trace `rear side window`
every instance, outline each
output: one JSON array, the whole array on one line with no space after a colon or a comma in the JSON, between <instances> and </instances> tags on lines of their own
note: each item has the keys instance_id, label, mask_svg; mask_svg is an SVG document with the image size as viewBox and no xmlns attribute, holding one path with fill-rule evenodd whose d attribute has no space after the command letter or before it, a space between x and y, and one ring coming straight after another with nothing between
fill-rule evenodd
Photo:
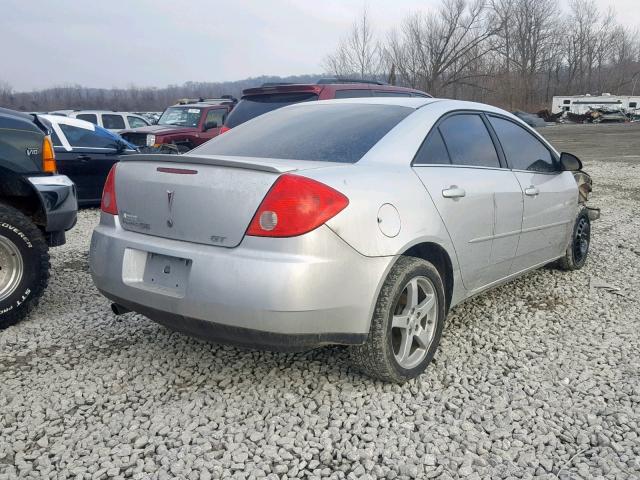
<instances>
[{"instance_id":1,"label":"rear side window","mask_svg":"<svg viewBox=\"0 0 640 480\"><path fill-rule=\"evenodd\" d=\"M393 91L384 90L384 91L380 90L378 91L374 91L374 96L379 97L411 97L411 94L407 92Z\"/></svg>"},{"instance_id":2,"label":"rear side window","mask_svg":"<svg viewBox=\"0 0 640 480\"><path fill-rule=\"evenodd\" d=\"M315 93L299 93L279 93L255 95L248 96L242 99L232 111L227 118L226 127L233 128L245 122L265 113L296 103L318 100L318 95Z\"/></svg>"},{"instance_id":3,"label":"rear side window","mask_svg":"<svg viewBox=\"0 0 640 480\"><path fill-rule=\"evenodd\" d=\"M109 114L103 114L102 119L103 127L107 129L126 129L123 117L121 115Z\"/></svg>"},{"instance_id":4,"label":"rear side window","mask_svg":"<svg viewBox=\"0 0 640 480\"><path fill-rule=\"evenodd\" d=\"M509 165L513 169L547 173L557 171L558 169L551 153L543 143L532 134L513 122L501 118L490 116L490 122L494 129L499 140Z\"/></svg>"},{"instance_id":5,"label":"rear side window","mask_svg":"<svg viewBox=\"0 0 640 480\"><path fill-rule=\"evenodd\" d=\"M439 126L440 131L454 165L493 167L499 168L500 164L495 147L488 131L481 117L475 114L460 114L445 119Z\"/></svg>"},{"instance_id":6,"label":"rear side window","mask_svg":"<svg viewBox=\"0 0 640 480\"><path fill-rule=\"evenodd\" d=\"M95 114L79 114L75 116L78 119L90 122L94 124L97 124L97 115Z\"/></svg>"},{"instance_id":7,"label":"rear side window","mask_svg":"<svg viewBox=\"0 0 640 480\"><path fill-rule=\"evenodd\" d=\"M367 97L371 97L371 91L366 89L347 89L343 90L336 90L334 99L354 98Z\"/></svg>"},{"instance_id":8,"label":"rear side window","mask_svg":"<svg viewBox=\"0 0 640 480\"><path fill-rule=\"evenodd\" d=\"M449 155L440 132L438 128L435 128L429 135L418 151L414 160L414 165L425 165L434 164L439 165L451 163Z\"/></svg>"},{"instance_id":9,"label":"rear side window","mask_svg":"<svg viewBox=\"0 0 640 480\"><path fill-rule=\"evenodd\" d=\"M148 126L148 123L142 119L138 117L130 116L127 117L129 124L130 128L137 128L144 127Z\"/></svg>"},{"instance_id":10,"label":"rear side window","mask_svg":"<svg viewBox=\"0 0 640 480\"><path fill-rule=\"evenodd\" d=\"M217 137L192 151L198 154L257 157L264 158L308 160L347 163L354 163L361 159L369 150L393 128L413 111L413 109L391 105L345 104L320 105L316 104L275 111Z\"/></svg>"},{"instance_id":11,"label":"rear side window","mask_svg":"<svg viewBox=\"0 0 640 480\"><path fill-rule=\"evenodd\" d=\"M95 131L64 124L59 124L59 126L71 146L78 148L116 148L117 146L116 138L109 132L98 127Z\"/></svg>"}]
</instances>

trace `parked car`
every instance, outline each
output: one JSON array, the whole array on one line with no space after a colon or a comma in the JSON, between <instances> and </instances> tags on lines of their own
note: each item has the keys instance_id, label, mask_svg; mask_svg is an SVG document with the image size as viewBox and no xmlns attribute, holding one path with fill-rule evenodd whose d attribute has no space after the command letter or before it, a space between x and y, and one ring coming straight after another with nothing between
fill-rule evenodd
<instances>
[{"instance_id":1,"label":"parked car","mask_svg":"<svg viewBox=\"0 0 640 480\"><path fill-rule=\"evenodd\" d=\"M106 111L100 110L75 110L71 111L58 111L65 114L65 116L82 120L92 123L115 133L118 133L126 129L136 128L149 126L150 122L141 115L129 112ZM51 112L55 114L59 112Z\"/></svg>"},{"instance_id":2,"label":"parked car","mask_svg":"<svg viewBox=\"0 0 640 480\"><path fill-rule=\"evenodd\" d=\"M219 99L195 100L188 100L167 108L163 113L156 125L128 130L121 132L122 137L140 149L162 149L168 153L183 153L213 138L218 135L225 119L236 103L235 99L226 97Z\"/></svg>"},{"instance_id":3,"label":"parked car","mask_svg":"<svg viewBox=\"0 0 640 480\"><path fill-rule=\"evenodd\" d=\"M51 115L44 115L40 117L51 129L51 134L59 172L66 175L76 184L78 200L81 206L98 205L101 199L102 192L106 178L112 166L119 160L122 155L137 153L136 147L123 140L120 136L92 123L74 118Z\"/></svg>"},{"instance_id":4,"label":"parked car","mask_svg":"<svg viewBox=\"0 0 640 480\"><path fill-rule=\"evenodd\" d=\"M0 329L22 320L37 303L47 285L49 276L49 248L65 244L65 232L75 226L77 210L76 192L72 181L65 176L57 174L56 160L48 128L38 116L0 108Z\"/></svg>"},{"instance_id":5,"label":"parked car","mask_svg":"<svg viewBox=\"0 0 640 480\"><path fill-rule=\"evenodd\" d=\"M586 262L590 239L591 212L580 202L574 172L582 174L580 161L570 153L559 154L546 140L512 114L488 105L444 99L374 97L295 104L261 116L182 156L146 155L127 157L111 170L104 190L101 221L93 233L89 262L94 282L119 314L131 309L172 328L217 341L284 350L301 350L328 344L350 344L353 359L364 372L386 381L403 382L423 372L435 353L449 308L472 296L556 260L563 269L580 269Z\"/></svg>"},{"instance_id":6,"label":"parked car","mask_svg":"<svg viewBox=\"0 0 640 480\"><path fill-rule=\"evenodd\" d=\"M430 94L417 90L395 86L376 81L333 79L321 79L315 84L287 84L267 83L260 87L245 89L241 98L234 111L229 114L222 128L221 133L226 131L262 114L296 103L321 100L369 97L410 97L431 98Z\"/></svg>"}]
</instances>

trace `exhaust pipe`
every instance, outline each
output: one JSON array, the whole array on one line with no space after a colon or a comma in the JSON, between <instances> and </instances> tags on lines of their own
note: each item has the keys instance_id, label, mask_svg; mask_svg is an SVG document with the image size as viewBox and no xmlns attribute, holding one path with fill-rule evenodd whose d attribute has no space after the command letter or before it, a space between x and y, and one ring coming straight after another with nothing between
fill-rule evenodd
<instances>
[{"instance_id":1,"label":"exhaust pipe","mask_svg":"<svg viewBox=\"0 0 640 480\"><path fill-rule=\"evenodd\" d=\"M121 315L130 312L131 310L121 305L112 302L111 307L112 312L116 315Z\"/></svg>"}]
</instances>

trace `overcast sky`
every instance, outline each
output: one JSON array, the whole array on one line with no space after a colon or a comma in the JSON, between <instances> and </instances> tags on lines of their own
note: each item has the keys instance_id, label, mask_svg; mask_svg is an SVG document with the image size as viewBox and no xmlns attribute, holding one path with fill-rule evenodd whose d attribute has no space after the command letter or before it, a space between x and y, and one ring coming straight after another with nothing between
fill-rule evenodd
<instances>
[{"instance_id":1,"label":"overcast sky","mask_svg":"<svg viewBox=\"0 0 640 480\"><path fill-rule=\"evenodd\" d=\"M326 0L319 2L304 0L114 0L102 1L80 0L0 0L0 81L8 82L16 91L23 91L56 85L75 84L96 87L162 86L190 81L213 81L236 80L252 76L321 73L323 58L333 50L366 4L375 27L382 34L398 24L404 16L414 11L433 9L439 0ZM595 0L603 8L614 6L623 25L640 26L640 0Z\"/></svg>"}]
</instances>

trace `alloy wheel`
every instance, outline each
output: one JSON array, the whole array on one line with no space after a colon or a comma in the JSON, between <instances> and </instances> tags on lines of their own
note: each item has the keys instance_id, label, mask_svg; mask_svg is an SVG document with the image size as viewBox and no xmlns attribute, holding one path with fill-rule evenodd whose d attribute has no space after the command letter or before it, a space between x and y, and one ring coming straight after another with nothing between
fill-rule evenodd
<instances>
[{"instance_id":1,"label":"alloy wheel","mask_svg":"<svg viewBox=\"0 0 640 480\"><path fill-rule=\"evenodd\" d=\"M393 353L396 360L401 367L408 370L417 367L426 357L436 332L438 308L438 300L435 288L431 280L423 276L418 276L409 280L403 289L394 306L391 329L391 338Z\"/></svg>"}]
</instances>

